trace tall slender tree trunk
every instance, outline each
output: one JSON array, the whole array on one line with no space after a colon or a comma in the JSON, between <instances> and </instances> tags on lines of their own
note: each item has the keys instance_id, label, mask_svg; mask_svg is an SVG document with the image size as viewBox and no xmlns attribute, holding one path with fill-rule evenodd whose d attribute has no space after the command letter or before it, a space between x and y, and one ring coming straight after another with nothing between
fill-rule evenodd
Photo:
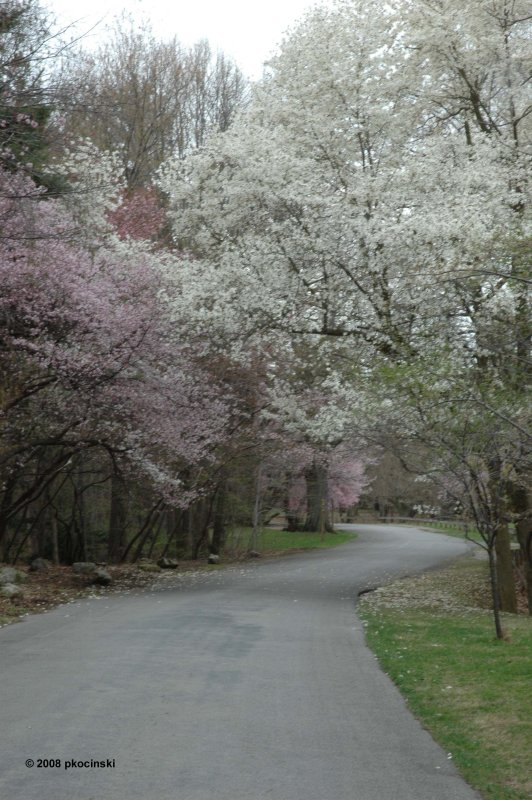
<instances>
[{"instance_id":1,"label":"tall slender tree trunk","mask_svg":"<svg viewBox=\"0 0 532 800\"><path fill-rule=\"evenodd\" d=\"M166 542L161 555L162 558L167 557L169 552L172 541L177 536L180 518L180 512L175 508L167 508L164 515L166 534Z\"/></svg>"},{"instance_id":2,"label":"tall slender tree trunk","mask_svg":"<svg viewBox=\"0 0 532 800\"><path fill-rule=\"evenodd\" d=\"M226 522L225 515L227 499L227 478L223 477L216 492L216 496L214 501L213 514L213 525L212 540L210 546L210 552L214 555L219 555L223 548L225 543L226 531Z\"/></svg>"},{"instance_id":3,"label":"tall slender tree trunk","mask_svg":"<svg viewBox=\"0 0 532 800\"><path fill-rule=\"evenodd\" d=\"M54 507L50 507L49 511L50 525L51 540L52 562L57 565L60 563L59 550L58 522Z\"/></svg>"},{"instance_id":4,"label":"tall slender tree trunk","mask_svg":"<svg viewBox=\"0 0 532 800\"><path fill-rule=\"evenodd\" d=\"M532 519L524 519L516 522L516 529L521 551L527 595L528 607L529 614L532 615Z\"/></svg>"},{"instance_id":5,"label":"tall slender tree trunk","mask_svg":"<svg viewBox=\"0 0 532 800\"><path fill-rule=\"evenodd\" d=\"M126 542L126 511L127 507L126 488L123 479L118 474L113 474L111 481L111 491L108 542L108 560L112 563L117 563L121 560Z\"/></svg>"},{"instance_id":6,"label":"tall slender tree trunk","mask_svg":"<svg viewBox=\"0 0 532 800\"><path fill-rule=\"evenodd\" d=\"M521 552L527 595L529 615L532 615L532 516L530 498L529 494L524 486L513 485L511 494L512 510L521 517L516 521L516 530Z\"/></svg>"},{"instance_id":7,"label":"tall slender tree trunk","mask_svg":"<svg viewBox=\"0 0 532 800\"><path fill-rule=\"evenodd\" d=\"M334 529L330 517L328 491L328 470L325 464L314 461L310 467L305 471L305 476L307 492L307 516L304 528L307 531L324 531L333 532Z\"/></svg>"},{"instance_id":8,"label":"tall slender tree trunk","mask_svg":"<svg viewBox=\"0 0 532 800\"><path fill-rule=\"evenodd\" d=\"M506 612L513 613L517 613L517 601L511 549L511 543L509 527L507 523L499 525L495 539L497 582L499 589L500 610Z\"/></svg>"},{"instance_id":9,"label":"tall slender tree trunk","mask_svg":"<svg viewBox=\"0 0 532 800\"><path fill-rule=\"evenodd\" d=\"M489 464L490 476L489 487L493 518L497 521L493 544L495 552L495 560L500 610L511 613L517 613L517 602L511 550L511 542L509 528L507 521L510 485L503 477L504 466L501 457L497 456L491 459Z\"/></svg>"},{"instance_id":10,"label":"tall slender tree trunk","mask_svg":"<svg viewBox=\"0 0 532 800\"><path fill-rule=\"evenodd\" d=\"M293 475L291 473L287 473L285 480L286 487L283 496L283 509L286 520L286 526L285 530L289 532L297 532L300 528L300 522L298 513L294 510L291 507L290 484L293 479Z\"/></svg>"},{"instance_id":11,"label":"tall slender tree trunk","mask_svg":"<svg viewBox=\"0 0 532 800\"><path fill-rule=\"evenodd\" d=\"M214 499L214 495L211 495L210 501L203 499L197 502L191 510L191 528L192 550L192 559L197 560L203 551L208 549L208 530L212 514Z\"/></svg>"},{"instance_id":12,"label":"tall slender tree trunk","mask_svg":"<svg viewBox=\"0 0 532 800\"><path fill-rule=\"evenodd\" d=\"M3 548L7 547L8 519L7 512L11 504L15 490L16 482L14 479L3 481L4 476L0 474L0 479L4 487L2 501L0 505L0 542ZM4 561L6 554L4 548L3 557Z\"/></svg>"},{"instance_id":13,"label":"tall slender tree trunk","mask_svg":"<svg viewBox=\"0 0 532 800\"><path fill-rule=\"evenodd\" d=\"M262 462L260 462L257 469L255 488L255 494L252 519L252 535L250 545L250 550L257 551L259 534L262 505L262 477L263 473Z\"/></svg>"},{"instance_id":14,"label":"tall slender tree trunk","mask_svg":"<svg viewBox=\"0 0 532 800\"><path fill-rule=\"evenodd\" d=\"M73 475L74 489L74 499L78 522L78 547L81 561L86 561L88 557L87 536L87 526L83 473L83 453L79 453L76 468Z\"/></svg>"},{"instance_id":15,"label":"tall slender tree trunk","mask_svg":"<svg viewBox=\"0 0 532 800\"><path fill-rule=\"evenodd\" d=\"M192 548L191 535L191 515L190 508L175 511L175 528L174 537L176 553L179 557L190 556Z\"/></svg>"},{"instance_id":16,"label":"tall slender tree trunk","mask_svg":"<svg viewBox=\"0 0 532 800\"><path fill-rule=\"evenodd\" d=\"M31 542L32 554L41 557L49 558L51 553L47 551L46 544L47 544L46 517L47 517L46 510L42 504L42 500L33 500L31 503L31 509L30 511L33 521L30 538Z\"/></svg>"},{"instance_id":17,"label":"tall slender tree trunk","mask_svg":"<svg viewBox=\"0 0 532 800\"><path fill-rule=\"evenodd\" d=\"M143 555L144 547L151 537L153 542L146 557L151 558L153 547L162 523L162 516L160 512L162 505L162 500L158 500L156 504L152 507L145 518L140 530L134 538L137 544L133 557L133 563L137 562Z\"/></svg>"},{"instance_id":18,"label":"tall slender tree trunk","mask_svg":"<svg viewBox=\"0 0 532 800\"><path fill-rule=\"evenodd\" d=\"M503 639L504 637L500 615L500 605L498 584L497 577L497 573L496 558L493 543L488 548L490 580L492 596L493 612L497 639Z\"/></svg>"}]
</instances>

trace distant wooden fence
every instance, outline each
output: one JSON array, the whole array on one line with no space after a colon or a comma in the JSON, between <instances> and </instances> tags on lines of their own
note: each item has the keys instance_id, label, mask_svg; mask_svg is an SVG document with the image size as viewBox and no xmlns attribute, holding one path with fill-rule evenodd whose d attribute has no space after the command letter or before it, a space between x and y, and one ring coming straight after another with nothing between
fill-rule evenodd
<instances>
[{"instance_id":1,"label":"distant wooden fence","mask_svg":"<svg viewBox=\"0 0 532 800\"><path fill-rule=\"evenodd\" d=\"M388 523L406 523L414 525L435 526L433 527L445 526L455 530L466 532L472 527L466 521L457 519L443 519L410 517L389 516L385 517L380 517L378 521Z\"/></svg>"},{"instance_id":2,"label":"distant wooden fence","mask_svg":"<svg viewBox=\"0 0 532 800\"><path fill-rule=\"evenodd\" d=\"M392 523L407 523L412 525L416 525L439 527L444 526L453 530L460 531L465 534L475 528L471 524L463 520L453 519L442 519L410 517L389 516L379 518L379 522ZM518 542L515 537L515 532L511 532L512 539L511 543L512 559L514 566L519 567L524 563L524 558L522 550Z\"/></svg>"}]
</instances>

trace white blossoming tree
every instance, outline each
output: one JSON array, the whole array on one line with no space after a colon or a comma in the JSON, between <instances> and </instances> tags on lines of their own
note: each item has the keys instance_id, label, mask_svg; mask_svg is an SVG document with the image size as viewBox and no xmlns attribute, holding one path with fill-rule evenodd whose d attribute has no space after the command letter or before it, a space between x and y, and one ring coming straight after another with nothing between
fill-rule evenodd
<instances>
[{"instance_id":1,"label":"white blossoming tree","mask_svg":"<svg viewBox=\"0 0 532 800\"><path fill-rule=\"evenodd\" d=\"M491 507L498 538L513 510L508 475L522 488L530 469L530 418L523 412L530 389L530 272L526 262L527 222L526 150L530 121L524 62L531 25L523 1L492 0L467 6L459 0L366 3L344 0L331 9L315 10L288 36L249 108L225 134L216 137L190 159L170 161L161 172L160 184L169 199L175 240L191 254L182 274L194 271L194 288L188 299L195 323L207 332L225 333L244 352L251 341L278 341L280 334L299 342L317 337L328 339L327 364L345 390L365 395L368 409L376 409L379 370L386 370L388 399L404 404L404 367L416 371L415 380L431 387L436 364L443 393L456 398L453 414L467 418L472 409L507 421L508 441L515 442L502 456L506 504L496 502L502 487L491 482ZM433 401L431 397L415 425L430 428ZM522 490L519 523L529 519ZM509 434L522 428L518 442Z\"/></svg>"}]
</instances>

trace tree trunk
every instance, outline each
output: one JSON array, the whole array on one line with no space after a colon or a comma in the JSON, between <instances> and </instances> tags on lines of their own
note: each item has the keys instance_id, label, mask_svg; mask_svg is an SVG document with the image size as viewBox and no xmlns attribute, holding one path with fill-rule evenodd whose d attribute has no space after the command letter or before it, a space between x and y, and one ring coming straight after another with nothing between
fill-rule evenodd
<instances>
[{"instance_id":1,"label":"tree trunk","mask_svg":"<svg viewBox=\"0 0 532 800\"><path fill-rule=\"evenodd\" d=\"M134 545L137 544L136 550L132 560L133 563L137 561L142 555L142 550L152 530L152 521L154 516L160 509L163 503L162 499L159 499L155 505L150 510L146 516L143 523L135 535L131 539L121 554L120 560L126 561Z\"/></svg>"},{"instance_id":2,"label":"tree trunk","mask_svg":"<svg viewBox=\"0 0 532 800\"><path fill-rule=\"evenodd\" d=\"M493 544L488 547L490 578L492 596L493 612L496 631L496 635L498 639L503 639L504 637L500 616L500 604L497 577L497 569L494 548Z\"/></svg>"},{"instance_id":3,"label":"tree trunk","mask_svg":"<svg viewBox=\"0 0 532 800\"><path fill-rule=\"evenodd\" d=\"M516 529L522 555L524 575L526 584L528 607L529 614L532 615L532 519L524 519L516 522Z\"/></svg>"},{"instance_id":4,"label":"tree trunk","mask_svg":"<svg viewBox=\"0 0 532 800\"><path fill-rule=\"evenodd\" d=\"M108 560L112 563L117 563L121 560L126 541L126 512L127 504L125 483L119 475L113 474L111 480L111 492L108 543Z\"/></svg>"},{"instance_id":5,"label":"tree trunk","mask_svg":"<svg viewBox=\"0 0 532 800\"><path fill-rule=\"evenodd\" d=\"M327 465L314 461L312 465L305 471L305 476L307 492L307 517L305 523L304 530L309 531L324 531L333 532L334 529L330 519L328 496L328 474Z\"/></svg>"},{"instance_id":6,"label":"tree trunk","mask_svg":"<svg viewBox=\"0 0 532 800\"><path fill-rule=\"evenodd\" d=\"M227 495L227 480L223 478L217 489L214 503L213 520L213 527L212 540L210 546L210 552L214 555L219 555L224 546L226 533L225 526L225 511Z\"/></svg>"},{"instance_id":7,"label":"tree trunk","mask_svg":"<svg viewBox=\"0 0 532 800\"><path fill-rule=\"evenodd\" d=\"M15 490L16 480L4 480L4 476L0 474L0 485L3 485L3 493L2 502L0 506L0 543L4 548L6 545L6 539L8 531L8 517L7 513L12 501ZM4 561L5 559L5 551L4 553Z\"/></svg>"},{"instance_id":8,"label":"tree trunk","mask_svg":"<svg viewBox=\"0 0 532 800\"><path fill-rule=\"evenodd\" d=\"M255 486L255 494L252 521L252 535L250 545L250 550L256 551L258 546L258 542L260 523L262 500L262 463L258 464Z\"/></svg>"},{"instance_id":9,"label":"tree trunk","mask_svg":"<svg viewBox=\"0 0 532 800\"><path fill-rule=\"evenodd\" d=\"M191 524L191 516L190 507L176 512L175 542L176 554L182 557L191 555L192 549Z\"/></svg>"},{"instance_id":10,"label":"tree trunk","mask_svg":"<svg viewBox=\"0 0 532 800\"><path fill-rule=\"evenodd\" d=\"M151 558L154 545L162 524L162 520L160 510L162 503L161 499L150 510L143 523L139 532L135 538L137 545L132 560L135 564L139 559L143 557L144 547L151 537L152 541L146 557ZM156 519L156 515L159 515L159 520Z\"/></svg>"},{"instance_id":11,"label":"tree trunk","mask_svg":"<svg viewBox=\"0 0 532 800\"><path fill-rule=\"evenodd\" d=\"M78 547L81 561L88 561L87 533L84 486L83 475L83 454L78 455L77 464L73 477L74 489L74 500L77 513L78 523Z\"/></svg>"},{"instance_id":12,"label":"tree trunk","mask_svg":"<svg viewBox=\"0 0 532 800\"><path fill-rule=\"evenodd\" d=\"M299 522L297 514L291 513L286 513L286 525L285 530L288 532L299 532L300 528Z\"/></svg>"},{"instance_id":13,"label":"tree trunk","mask_svg":"<svg viewBox=\"0 0 532 800\"><path fill-rule=\"evenodd\" d=\"M528 493L523 486L513 485L511 494L512 510L521 517L516 523L516 531L521 551L524 574L526 585L529 615L532 615L532 518L530 515L530 498Z\"/></svg>"},{"instance_id":14,"label":"tree trunk","mask_svg":"<svg viewBox=\"0 0 532 800\"><path fill-rule=\"evenodd\" d=\"M517 613L517 603L511 551L510 534L507 521L508 516L507 509L511 487L507 480L503 476L503 462L499 456L490 459L489 466L490 475L489 484L491 511L492 518L496 520L493 540L492 542L496 557L495 561L496 565L499 603L500 610L512 613Z\"/></svg>"},{"instance_id":15,"label":"tree trunk","mask_svg":"<svg viewBox=\"0 0 532 800\"><path fill-rule=\"evenodd\" d=\"M513 613L517 613L517 602L511 550L511 545L510 534L508 524L503 523L499 525L495 539L497 581L499 590L500 610L506 612Z\"/></svg>"},{"instance_id":16,"label":"tree trunk","mask_svg":"<svg viewBox=\"0 0 532 800\"><path fill-rule=\"evenodd\" d=\"M208 541L208 530L211 518L212 510L215 495L211 495L210 502L203 499L197 502L191 509L191 539L192 545L191 550L193 560L198 560L203 551L207 549Z\"/></svg>"},{"instance_id":17,"label":"tree trunk","mask_svg":"<svg viewBox=\"0 0 532 800\"><path fill-rule=\"evenodd\" d=\"M167 557L169 552L172 541L177 534L180 516L180 512L174 508L167 508L164 515L166 532L166 542L161 554L161 558Z\"/></svg>"},{"instance_id":18,"label":"tree trunk","mask_svg":"<svg viewBox=\"0 0 532 800\"><path fill-rule=\"evenodd\" d=\"M51 540L52 562L56 565L60 564L59 551L58 522L55 510L52 506L49 510L50 512L50 526Z\"/></svg>"}]
</instances>

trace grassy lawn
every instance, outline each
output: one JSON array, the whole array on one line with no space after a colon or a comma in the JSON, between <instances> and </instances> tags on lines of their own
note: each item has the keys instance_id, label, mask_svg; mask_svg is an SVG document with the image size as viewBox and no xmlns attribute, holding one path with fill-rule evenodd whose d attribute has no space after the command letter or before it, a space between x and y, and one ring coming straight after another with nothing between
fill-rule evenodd
<instances>
[{"instance_id":1,"label":"grassy lawn","mask_svg":"<svg viewBox=\"0 0 532 800\"><path fill-rule=\"evenodd\" d=\"M443 532L447 535L463 539L467 537L463 528L460 524L433 522L428 523L426 522L419 522L418 526L428 531L439 533ZM467 536L468 539L475 542L483 542L482 538L478 531L474 526L468 527Z\"/></svg>"},{"instance_id":2,"label":"grassy lawn","mask_svg":"<svg viewBox=\"0 0 532 800\"><path fill-rule=\"evenodd\" d=\"M434 527L435 532L443 532L448 535L460 538L468 538L470 540L477 542L483 542L483 539L477 529L473 527L469 528L467 532L467 537L463 529L450 525L441 524ZM430 527L426 529L430 530Z\"/></svg>"},{"instance_id":3,"label":"grassy lawn","mask_svg":"<svg viewBox=\"0 0 532 800\"><path fill-rule=\"evenodd\" d=\"M361 598L360 613L366 626L368 643L377 655L382 667L399 687L413 712L451 756L465 778L489 800L529 800L532 795L532 773L530 769L532 746L532 618L525 616L502 615L508 641L495 640L492 618L488 608L486 564L468 556L443 571L401 581Z\"/></svg>"},{"instance_id":4,"label":"grassy lawn","mask_svg":"<svg viewBox=\"0 0 532 800\"><path fill-rule=\"evenodd\" d=\"M271 528L262 528L259 532L256 549L264 555L289 551L294 551L333 547L343 544L357 537L353 532L338 531L322 534L318 532L289 532ZM231 556L240 552L244 552L249 549L252 535L252 528L237 528L227 534L226 549Z\"/></svg>"}]
</instances>

